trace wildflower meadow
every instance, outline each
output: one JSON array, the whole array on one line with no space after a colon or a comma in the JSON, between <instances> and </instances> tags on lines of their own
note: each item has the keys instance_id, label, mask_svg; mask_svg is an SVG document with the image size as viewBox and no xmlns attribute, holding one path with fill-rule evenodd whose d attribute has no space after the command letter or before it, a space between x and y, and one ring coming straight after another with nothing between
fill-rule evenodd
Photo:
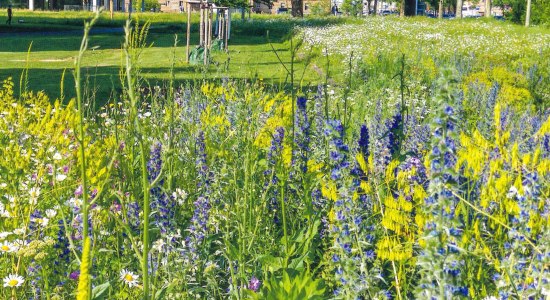
<instances>
[{"instance_id":1,"label":"wildflower meadow","mask_svg":"<svg viewBox=\"0 0 550 300\"><path fill-rule=\"evenodd\" d=\"M287 74L285 81L272 82L260 76L203 78L185 82L176 81L173 67L162 84L151 84L141 70L142 55L148 48L149 23L127 22L121 42L119 79L122 88L103 99L95 99L82 63L90 53L88 40L97 17L87 21L80 49L74 57L74 68L64 76L74 79L74 97L48 97L47 92L28 89L28 69L2 79L0 98L0 299L491 299L550 299L550 30L542 28L525 29L495 21L377 18L336 23L302 22L292 26L284 19L261 22L286 24L290 34L283 42L289 55L279 62Z\"/></svg>"}]
</instances>

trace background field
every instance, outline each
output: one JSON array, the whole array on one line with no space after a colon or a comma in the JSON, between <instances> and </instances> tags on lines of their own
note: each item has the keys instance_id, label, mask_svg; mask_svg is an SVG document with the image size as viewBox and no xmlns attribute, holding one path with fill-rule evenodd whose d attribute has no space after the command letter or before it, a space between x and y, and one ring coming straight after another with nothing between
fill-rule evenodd
<instances>
[{"instance_id":1,"label":"background field","mask_svg":"<svg viewBox=\"0 0 550 300\"><path fill-rule=\"evenodd\" d=\"M229 53L218 52L213 55L213 62L206 71L203 67L188 66L185 62L185 14L160 14L147 13L136 16L140 22L151 21L151 28L147 41L151 46L143 52L140 62L144 77L154 85L168 78L170 66L174 63L174 74L177 81L227 77L237 79L258 77L277 85L285 81L286 74L273 50L277 50L283 62L288 63L290 58L289 46L286 39L295 25L315 26L343 22L339 19L329 19L302 21L297 21L286 18L277 18L273 20L256 16L250 20L241 21L240 15L235 15L232 30ZM0 25L0 34L2 41L0 48L0 77L18 77L27 66L31 90L45 90L53 97L60 95L59 82L64 71L72 68L75 54L80 46L82 24L84 19L92 17L90 13L66 13L50 12L32 13L15 11L16 19L24 19L25 23L12 26ZM108 13L104 13L90 37L90 47L95 49L86 56L84 61L85 71L97 89L99 98L105 98L113 87L119 87L118 73L121 65L121 46L123 42L123 27L127 15L117 13L112 21L108 18ZM198 44L198 23L197 16L193 14L191 48ZM72 95L72 76L65 76L65 95ZM319 80L316 75L306 71L305 81ZM273 49L268 43L267 34L268 30ZM177 47L174 47L176 34L178 40ZM303 68L303 63L298 60L298 64Z\"/></svg>"}]
</instances>

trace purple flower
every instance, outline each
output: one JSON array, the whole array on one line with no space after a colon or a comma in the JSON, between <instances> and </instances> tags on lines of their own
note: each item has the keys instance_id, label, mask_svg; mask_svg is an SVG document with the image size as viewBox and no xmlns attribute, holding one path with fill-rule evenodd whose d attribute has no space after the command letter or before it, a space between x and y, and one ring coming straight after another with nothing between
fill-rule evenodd
<instances>
[{"instance_id":1,"label":"purple flower","mask_svg":"<svg viewBox=\"0 0 550 300\"><path fill-rule=\"evenodd\" d=\"M250 280L248 285L248 289L253 291L256 292L259 290L261 284L260 280L253 276Z\"/></svg>"},{"instance_id":2,"label":"purple flower","mask_svg":"<svg viewBox=\"0 0 550 300\"><path fill-rule=\"evenodd\" d=\"M81 196L83 192L83 188L82 185L79 185L76 190L75 189L74 195L77 197Z\"/></svg>"},{"instance_id":3,"label":"purple flower","mask_svg":"<svg viewBox=\"0 0 550 300\"><path fill-rule=\"evenodd\" d=\"M369 141L370 137L369 135L369 131L366 125L364 124L362 125L361 126L360 133L360 137L358 143L360 153L362 154L365 160L368 159L369 155L370 155L369 150Z\"/></svg>"},{"instance_id":4,"label":"purple flower","mask_svg":"<svg viewBox=\"0 0 550 300\"><path fill-rule=\"evenodd\" d=\"M279 182L277 175L272 171L277 165L277 158L282 154L284 136L285 132L283 127L276 127L267 156L267 163L268 161L267 169L264 173L264 190L268 189L268 200L269 198L268 206L269 210L274 213L274 221L277 225L279 221L277 212L278 210L278 198L279 192L277 186Z\"/></svg>"},{"instance_id":5,"label":"purple flower","mask_svg":"<svg viewBox=\"0 0 550 300\"><path fill-rule=\"evenodd\" d=\"M403 123L401 113L397 113L393 118L389 126L387 134L388 138L388 146L392 157L401 153L399 153L401 146L401 139Z\"/></svg>"},{"instance_id":6,"label":"purple flower","mask_svg":"<svg viewBox=\"0 0 550 300\"><path fill-rule=\"evenodd\" d=\"M160 230L162 234L166 234L175 230L174 220L175 214L175 203L174 199L166 195L162 189L163 181L161 178L155 186L150 189L151 199L151 207L156 210L155 219L155 224ZM151 147L150 158L147 164L149 182L153 182L159 176L162 168L162 159L161 155L162 149L162 144L156 143Z\"/></svg>"},{"instance_id":7,"label":"purple flower","mask_svg":"<svg viewBox=\"0 0 550 300\"><path fill-rule=\"evenodd\" d=\"M209 177L210 177L207 162L206 149L204 132L200 131L196 140L196 165L198 173L198 178L199 180L197 184L199 188L200 187L206 186L210 184Z\"/></svg>"},{"instance_id":8,"label":"purple flower","mask_svg":"<svg viewBox=\"0 0 550 300\"><path fill-rule=\"evenodd\" d=\"M69 256L70 252L69 247L69 243L68 239L66 235L65 228L63 220L59 220L58 223L58 227L57 240L54 246L53 247L58 250L58 255L54 263L57 266L63 263L68 263L70 262L70 258Z\"/></svg>"},{"instance_id":9,"label":"purple flower","mask_svg":"<svg viewBox=\"0 0 550 300\"><path fill-rule=\"evenodd\" d=\"M307 163L310 150L310 137L311 125L307 113L307 99L304 97L299 97L297 100L297 105L298 109L296 113L294 122L295 126L295 133L294 140L295 146L293 150L292 165L297 167L302 173L307 173Z\"/></svg>"},{"instance_id":10,"label":"purple flower","mask_svg":"<svg viewBox=\"0 0 550 300\"><path fill-rule=\"evenodd\" d=\"M79 279L80 272L79 270L75 270L77 271L72 271L74 272L70 273L69 277L71 280L75 280L75 281Z\"/></svg>"}]
</instances>

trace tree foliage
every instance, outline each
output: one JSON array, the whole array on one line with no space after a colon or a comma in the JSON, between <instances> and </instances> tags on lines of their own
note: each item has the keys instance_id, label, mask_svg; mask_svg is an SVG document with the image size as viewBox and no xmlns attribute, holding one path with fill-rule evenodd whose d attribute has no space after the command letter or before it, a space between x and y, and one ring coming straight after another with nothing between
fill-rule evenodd
<instances>
[{"instance_id":1,"label":"tree foliage","mask_svg":"<svg viewBox=\"0 0 550 300\"><path fill-rule=\"evenodd\" d=\"M341 7L342 11L348 15L353 16L359 16L362 14L363 8L363 4L361 0L344 0Z\"/></svg>"},{"instance_id":2,"label":"tree foliage","mask_svg":"<svg viewBox=\"0 0 550 300\"><path fill-rule=\"evenodd\" d=\"M249 2L245 0L215 0L214 3L219 6L229 7L236 8L248 8L249 4L248 5ZM266 2L264 1L259 1L257 0L253 2Z\"/></svg>"},{"instance_id":3,"label":"tree foliage","mask_svg":"<svg viewBox=\"0 0 550 300\"><path fill-rule=\"evenodd\" d=\"M510 7L510 10L506 11L505 14L506 19L519 24L524 24L525 20L527 4L527 0L493 0L494 6L506 6ZM536 25L541 25L550 26L550 0L532 0L531 13L531 18L530 23Z\"/></svg>"}]
</instances>

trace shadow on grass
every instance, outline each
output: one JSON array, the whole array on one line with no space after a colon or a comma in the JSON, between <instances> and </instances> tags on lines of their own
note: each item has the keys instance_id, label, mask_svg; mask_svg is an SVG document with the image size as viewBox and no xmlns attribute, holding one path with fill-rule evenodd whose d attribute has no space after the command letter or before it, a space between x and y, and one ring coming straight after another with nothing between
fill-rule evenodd
<instances>
[{"instance_id":1,"label":"shadow on grass","mask_svg":"<svg viewBox=\"0 0 550 300\"><path fill-rule=\"evenodd\" d=\"M63 78L63 69L28 69L27 90L35 92L44 91L52 101L59 99L62 94L66 100L75 97L74 88L75 84L72 69L65 70L65 74ZM122 93L122 87L120 75L120 68L116 67L91 67L81 69L84 83L84 89L94 96L96 106L106 103L112 96L121 97ZM200 67L190 66L174 67L175 82L176 86L181 85L191 85L202 84L203 80L214 81L221 81L226 78L232 80L255 80L254 76L250 74L238 74L234 76L213 72L202 73ZM146 86L168 86L170 68L141 68L140 70ZM21 68L16 69L0 69L0 81L4 80L11 77L14 84L14 92L18 95L25 90L20 84L21 75L25 70ZM271 77L263 77L263 82L267 82L270 85L281 85L285 78L282 76L275 75ZM61 84L62 77L64 84Z\"/></svg>"},{"instance_id":2,"label":"shadow on grass","mask_svg":"<svg viewBox=\"0 0 550 300\"><path fill-rule=\"evenodd\" d=\"M11 26L0 23L0 37L2 41L0 52L27 52L30 42L33 42L33 51L78 51L82 36L82 27L83 19L73 19L63 20L30 16L26 17L29 21L22 24L15 24ZM258 45L267 43L267 33L273 42L280 42L288 37L296 26L305 27L317 27L337 24L345 22L345 18L323 18L321 19L255 19L242 21L238 20L232 22L232 35L228 45ZM103 23L103 27L97 26L91 31L90 46L99 46L103 49L119 49L124 39L123 24L122 20L111 23ZM180 23L156 23L151 27L148 38L148 43L154 43L154 47L172 47L174 42L174 34L180 35L180 45L185 42L185 21ZM198 42L198 23L192 23L191 45L196 46ZM46 22L54 20L52 24Z\"/></svg>"}]
</instances>

